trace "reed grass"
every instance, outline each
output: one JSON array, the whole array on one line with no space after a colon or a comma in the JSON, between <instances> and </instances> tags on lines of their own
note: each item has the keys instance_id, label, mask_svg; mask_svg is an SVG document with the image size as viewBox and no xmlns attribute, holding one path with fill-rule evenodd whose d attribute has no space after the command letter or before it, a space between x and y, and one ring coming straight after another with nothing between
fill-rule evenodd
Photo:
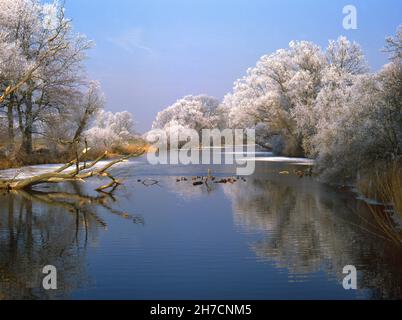
<instances>
[{"instance_id":1,"label":"reed grass","mask_svg":"<svg viewBox=\"0 0 402 320\"><path fill-rule=\"evenodd\" d=\"M392 206L395 212L402 216L402 167L401 162L394 161L384 166L378 167L363 175L357 180L357 188L365 197L377 200L385 204L393 205Z\"/></svg>"}]
</instances>

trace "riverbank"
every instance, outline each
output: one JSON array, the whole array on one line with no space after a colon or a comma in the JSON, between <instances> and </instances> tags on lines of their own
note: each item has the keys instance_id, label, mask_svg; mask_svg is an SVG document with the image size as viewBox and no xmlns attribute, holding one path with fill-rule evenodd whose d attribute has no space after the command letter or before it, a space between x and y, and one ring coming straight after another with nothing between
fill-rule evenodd
<instances>
[{"instance_id":1,"label":"riverbank","mask_svg":"<svg viewBox=\"0 0 402 320\"><path fill-rule=\"evenodd\" d=\"M41 145L37 145L32 155L23 157L15 156L9 157L1 156L4 152L0 153L0 170L15 169L31 166L40 165L54 165L63 164L71 161L74 156L67 152L60 151L58 152L51 152ZM130 154L145 153L149 151L150 146L144 142L140 141L135 141L111 148L110 150L96 149L91 149L87 152L83 161L88 161L95 160L107 150L107 155L104 159L109 160L130 155Z\"/></svg>"}]
</instances>

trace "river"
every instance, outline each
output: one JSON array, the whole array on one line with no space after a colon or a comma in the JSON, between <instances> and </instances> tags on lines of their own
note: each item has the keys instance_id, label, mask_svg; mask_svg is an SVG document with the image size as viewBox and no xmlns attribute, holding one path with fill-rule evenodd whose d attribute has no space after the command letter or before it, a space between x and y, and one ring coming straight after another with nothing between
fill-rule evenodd
<instances>
[{"instance_id":1,"label":"river","mask_svg":"<svg viewBox=\"0 0 402 320\"><path fill-rule=\"evenodd\" d=\"M101 182L96 178L83 183L43 186L32 192L0 193L0 299L398 299L402 298L402 251L394 236L385 229L381 220L349 191L326 186L309 177L299 178L292 170L303 165L280 161L257 161L255 174L232 183L194 186L190 177L207 174L208 166L152 166L142 157L120 165L111 171L125 183L111 195L99 194L93 191ZM46 291L41 287L42 269L46 265L54 265L57 269L57 290ZM343 267L352 264L358 271L358 290L345 290L342 285ZM216 177L227 177L235 175L233 166L213 166L212 171ZM290 171L289 175L278 173L285 170ZM176 181L185 176L187 181Z\"/></svg>"}]
</instances>

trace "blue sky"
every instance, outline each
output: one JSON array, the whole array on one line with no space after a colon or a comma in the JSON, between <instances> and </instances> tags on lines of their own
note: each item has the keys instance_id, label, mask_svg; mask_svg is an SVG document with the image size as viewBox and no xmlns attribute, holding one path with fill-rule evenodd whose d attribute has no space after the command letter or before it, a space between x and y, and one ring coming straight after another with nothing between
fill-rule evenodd
<instances>
[{"instance_id":1,"label":"blue sky","mask_svg":"<svg viewBox=\"0 0 402 320\"><path fill-rule=\"evenodd\" d=\"M67 16L73 19L76 31L85 34L96 43L96 47L91 50L87 64L90 77L100 81L107 98L107 109L113 111L128 110L135 115L138 130L144 132L149 129L157 112L168 106L182 96L190 94L206 94L221 98L232 89L234 81L245 74L247 68L254 66L260 56L288 46L290 40L310 40L324 47L329 39L335 39L342 34L362 45L372 70L378 70L386 61L386 55L380 52L386 36L395 34L397 26L402 23L402 0L327 0L160 0L66 0ZM345 30L342 25L343 17L342 9L347 3L357 7L358 30Z\"/></svg>"}]
</instances>

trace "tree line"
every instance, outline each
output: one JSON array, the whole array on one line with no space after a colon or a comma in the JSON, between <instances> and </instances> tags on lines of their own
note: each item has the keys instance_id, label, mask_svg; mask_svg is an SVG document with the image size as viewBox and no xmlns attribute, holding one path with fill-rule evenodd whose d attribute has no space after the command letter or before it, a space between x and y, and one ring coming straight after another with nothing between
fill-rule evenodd
<instances>
[{"instance_id":1,"label":"tree line","mask_svg":"<svg viewBox=\"0 0 402 320\"><path fill-rule=\"evenodd\" d=\"M0 0L0 140L0 150L5 157L27 163L35 161L35 140L42 141L40 145L57 158L65 153L68 158L77 146L81 148L85 140L89 140L94 146L107 148L119 143L134 135L132 115L125 113L112 114L104 111L105 99L98 82L89 80L84 66L88 51L94 44L83 35L74 32L72 21L66 17L64 5L58 2L44 3L38 0Z\"/></svg>"},{"instance_id":2,"label":"tree line","mask_svg":"<svg viewBox=\"0 0 402 320\"><path fill-rule=\"evenodd\" d=\"M198 130L204 128L251 128L256 130L256 139L259 144L271 149L278 155L310 157L317 160L316 171L326 180L354 181L360 173L381 164L400 162L402 150L402 26L399 27L395 36L387 38L383 51L389 55L389 62L377 72L370 72L363 52L359 44L342 36L335 40L331 40L325 50L310 41L292 41L287 49L281 49L260 58L255 67L249 69L244 77L236 81L232 92L226 95L222 101L206 96L188 96L181 99L157 115L152 129L164 129L168 131L175 131L190 127Z\"/></svg>"}]
</instances>

